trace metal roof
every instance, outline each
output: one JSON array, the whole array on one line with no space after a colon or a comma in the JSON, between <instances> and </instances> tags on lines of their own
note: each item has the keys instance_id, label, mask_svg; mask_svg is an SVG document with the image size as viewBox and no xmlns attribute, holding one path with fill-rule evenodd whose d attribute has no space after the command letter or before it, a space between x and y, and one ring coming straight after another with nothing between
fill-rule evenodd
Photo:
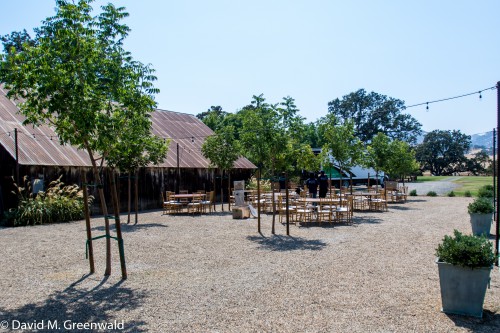
<instances>
[{"instance_id":1,"label":"metal roof","mask_svg":"<svg viewBox=\"0 0 500 333\"><path fill-rule=\"evenodd\" d=\"M15 158L15 148L14 129L18 130L18 152L19 164L24 165L69 166L91 166L90 160L86 152L69 145L61 145L53 129L46 125L37 127L21 125L26 118L20 114L15 102L7 98L5 89L0 83L0 143L13 158ZM193 115L176 112L160 110L156 110L151 114L152 124L152 133L159 137L171 140L166 159L156 167L166 167L170 168L177 167L177 155L179 155L179 168L208 168L209 160L205 159L201 152L201 147L206 137L214 133L211 129ZM235 162L234 168L247 169L253 169L257 167L247 159L242 157Z\"/></svg>"}]
</instances>

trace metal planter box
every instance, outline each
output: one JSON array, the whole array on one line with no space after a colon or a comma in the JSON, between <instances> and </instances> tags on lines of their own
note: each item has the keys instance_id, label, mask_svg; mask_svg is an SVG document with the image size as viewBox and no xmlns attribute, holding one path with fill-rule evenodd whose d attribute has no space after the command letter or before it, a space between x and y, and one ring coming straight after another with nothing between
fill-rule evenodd
<instances>
[{"instance_id":1,"label":"metal planter box","mask_svg":"<svg viewBox=\"0 0 500 333\"><path fill-rule=\"evenodd\" d=\"M483 235L484 234L487 238L490 234L490 231L491 227L493 214L492 213L486 214L470 213L470 220L472 229L472 233L477 236Z\"/></svg>"},{"instance_id":2,"label":"metal planter box","mask_svg":"<svg viewBox=\"0 0 500 333\"><path fill-rule=\"evenodd\" d=\"M482 318L483 306L486 290L490 280L491 267L479 268L472 269L450 264L436 260L438 266L439 272L442 306L442 311L449 314L454 314L467 315Z\"/></svg>"}]
</instances>

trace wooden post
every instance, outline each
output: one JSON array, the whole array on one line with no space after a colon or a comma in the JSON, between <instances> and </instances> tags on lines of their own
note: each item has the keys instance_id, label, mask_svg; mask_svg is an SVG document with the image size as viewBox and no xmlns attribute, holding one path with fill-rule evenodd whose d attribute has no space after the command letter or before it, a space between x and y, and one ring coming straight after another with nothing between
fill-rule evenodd
<instances>
[{"instance_id":1,"label":"wooden post","mask_svg":"<svg viewBox=\"0 0 500 333\"><path fill-rule=\"evenodd\" d=\"M90 222L90 218L88 200L87 186L86 171L83 169L81 170L82 186L84 205L84 212L86 224L87 242L86 246L87 246L88 255L90 270L91 274L95 273L94 259L93 252L92 235Z\"/></svg>"},{"instance_id":2,"label":"wooden post","mask_svg":"<svg viewBox=\"0 0 500 333\"><path fill-rule=\"evenodd\" d=\"M14 132L15 150L15 159L16 163L15 168L15 177L16 183L19 187L19 156L18 139L18 132L17 128L14 128Z\"/></svg>"},{"instance_id":3,"label":"wooden post","mask_svg":"<svg viewBox=\"0 0 500 333\"><path fill-rule=\"evenodd\" d=\"M258 232L261 233L261 228L260 209L260 181L261 175L260 166L258 169L257 188L257 204L258 226Z\"/></svg>"}]
</instances>

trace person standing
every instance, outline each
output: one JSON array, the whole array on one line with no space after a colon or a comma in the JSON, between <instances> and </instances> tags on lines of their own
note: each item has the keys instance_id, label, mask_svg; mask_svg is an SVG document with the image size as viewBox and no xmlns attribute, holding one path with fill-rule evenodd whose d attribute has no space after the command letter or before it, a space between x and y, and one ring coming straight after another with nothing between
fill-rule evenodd
<instances>
[{"instance_id":1,"label":"person standing","mask_svg":"<svg viewBox=\"0 0 500 333\"><path fill-rule=\"evenodd\" d=\"M324 171L321 171L320 175L318 179L319 185L319 197L321 198L325 198L328 191L329 183L329 179L327 175L326 176Z\"/></svg>"},{"instance_id":2,"label":"person standing","mask_svg":"<svg viewBox=\"0 0 500 333\"><path fill-rule=\"evenodd\" d=\"M310 177L309 178L306 182L307 187L308 185L308 190L310 195L312 198L316 198L317 194L318 182L319 181L315 178L314 173L310 173Z\"/></svg>"},{"instance_id":3,"label":"person standing","mask_svg":"<svg viewBox=\"0 0 500 333\"><path fill-rule=\"evenodd\" d=\"M286 189L286 176L285 172L282 172L280 178L279 176L279 181L280 191L282 191Z\"/></svg>"}]
</instances>

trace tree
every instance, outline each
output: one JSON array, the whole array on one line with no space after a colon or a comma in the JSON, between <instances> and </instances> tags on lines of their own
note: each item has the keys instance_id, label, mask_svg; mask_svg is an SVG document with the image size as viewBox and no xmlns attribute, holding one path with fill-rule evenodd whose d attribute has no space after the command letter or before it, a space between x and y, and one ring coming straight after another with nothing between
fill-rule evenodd
<instances>
[{"instance_id":1,"label":"tree","mask_svg":"<svg viewBox=\"0 0 500 333\"><path fill-rule=\"evenodd\" d=\"M132 118L123 118L120 124L121 131L116 138L107 160L108 167L112 169L117 168L122 172L128 173L128 219L127 223L130 223L131 201L131 181L132 175L135 175L135 224L138 224L138 178L137 169L151 165L155 165L163 161L166 156L170 142L151 135L151 122L150 117L140 117ZM116 210L119 202L115 202L115 218L119 218L119 214Z\"/></svg>"},{"instance_id":2,"label":"tree","mask_svg":"<svg viewBox=\"0 0 500 333\"><path fill-rule=\"evenodd\" d=\"M218 167L221 173L221 197L222 211L224 211L223 204L223 176L225 171L233 168L234 162L240 157L240 147L239 142L234 139L234 127L228 126L211 136L207 137L202 146L202 153L204 157L210 160L211 167ZM229 188L231 187L229 178Z\"/></svg>"},{"instance_id":3,"label":"tree","mask_svg":"<svg viewBox=\"0 0 500 333\"><path fill-rule=\"evenodd\" d=\"M392 178L396 179L400 178L404 179L406 175L413 173L419 169L419 165L415 158L415 152L410 146L407 142L402 141L398 140L394 140L389 143L388 152L387 162L385 166L385 170Z\"/></svg>"},{"instance_id":4,"label":"tree","mask_svg":"<svg viewBox=\"0 0 500 333\"><path fill-rule=\"evenodd\" d=\"M13 53L17 53L21 52L25 50L25 48L34 46L36 43L36 41L32 39L25 29L21 32L13 32L4 36L0 37L0 41L2 41L4 48L4 53L6 54Z\"/></svg>"},{"instance_id":5,"label":"tree","mask_svg":"<svg viewBox=\"0 0 500 333\"><path fill-rule=\"evenodd\" d=\"M491 162L489 155L483 150L476 152L472 158L468 158L466 163L466 167L467 171L472 173L474 175L478 175L486 173L489 165Z\"/></svg>"},{"instance_id":6,"label":"tree","mask_svg":"<svg viewBox=\"0 0 500 333\"><path fill-rule=\"evenodd\" d=\"M214 131L217 131L222 125L222 123L224 119L229 113L223 111L221 106L212 106L206 111L198 114L195 116L199 119L206 125Z\"/></svg>"},{"instance_id":7,"label":"tree","mask_svg":"<svg viewBox=\"0 0 500 333\"><path fill-rule=\"evenodd\" d=\"M426 134L423 141L416 149L416 159L421 165L423 170L428 170L435 175L450 175L465 169L466 158L464 154L469 150L471 142L471 137L462 133L458 130L449 131L439 130L435 130Z\"/></svg>"},{"instance_id":8,"label":"tree","mask_svg":"<svg viewBox=\"0 0 500 333\"><path fill-rule=\"evenodd\" d=\"M387 171L387 166L390 155L390 138L383 133L378 133L373 139L371 143L366 150L366 154L363 160L363 164L368 167L374 169L376 173L376 184L378 187L379 171Z\"/></svg>"},{"instance_id":9,"label":"tree","mask_svg":"<svg viewBox=\"0 0 500 333\"><path fill-rule=\"evenodd\" d=\"M327 152L338 166L342 176L342 170L347 171L357 164L358 164L361 158L363 147L361 141L355 136L354 127L354 122L347 120L340 125L333 114L329 114L323 118L320 125L322 133L324 133L324 144L322 149L324 153L324 162L331 163L329 158L326 154ZM342 177L339 182L342 184Z\"/></svg>"},{"instance_id":10,"label":"tree","mask_svg":"<svg viewBox=\"0 0 500 333\"><path fill-rule=\"evenodd\" d=\"M377 133L381 132L393 139L397 139L411 143L415 143L417 138L421 133L421 124L414 118L407 114L402 113L405 107L403 101L373 92L367 94L364 88L343 97L342 100L338 99L333 100L328 103L328 112L336 117L341 123L350 120L354 121L354 126L355 134L362 142L370 142Z\"/></svg>"},{"instance_id":11,"label":"tree","mask_svg":"<svg viewBox=\"0 0 500 333\"><path fill-rule=\"evenodd\" d=\"M110 231L107 206L104 194L100 171L122 130L119 126L123 120L147 117L156 104L152 95L158 92L152 82L156 79L151 68L133 59L131 55L123 49L123 41L130 29L126 25L120 24L120 20L128 16L123 7L117 8L110 4L103 6L101 14L97 16L92 16L91 0L80 0L76 2L56 0L56 16L47 18L36 32L35 44L24 43L22 49L15 52L11 50L0 59L0 81L5 83L8 90L8 97L23 100L18 105L21 113L26 117L25 124L39 125L46 124L53 127L61 143L74 145L88 153L95 179L105 223L106 249L106 264L105 275L111 275ZM121 240L121 234L117 226L117 236ZM122 278L126 277L122 266Z\"/></svg>"}]
</instances>

